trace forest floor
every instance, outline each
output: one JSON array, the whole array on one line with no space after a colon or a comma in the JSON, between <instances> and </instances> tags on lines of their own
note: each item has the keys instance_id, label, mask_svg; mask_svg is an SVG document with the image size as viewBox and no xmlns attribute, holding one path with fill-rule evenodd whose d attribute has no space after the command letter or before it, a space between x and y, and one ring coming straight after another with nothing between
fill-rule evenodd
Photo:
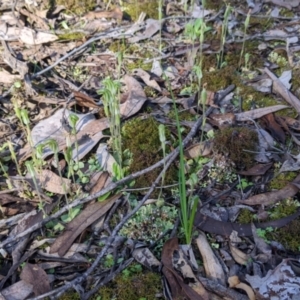
<instances>
[{"instance_id":1,"label":"forest floor","mask_svg":"<svg viewBox=\"0 0 300 300\"><path fill-rule=\"evenodd\" d=\"M88 0L38 1L2 1L0 20L1 49L0 68L0 255L0 292L5 299L41 299L49 297L64 299L128 299L132 300L171 299L296 299L300 293L300 203L299 199L300 177L300 99L300 9L299 0L237 1L102 0L97 2Z\"/></svg>"}]
</instances>

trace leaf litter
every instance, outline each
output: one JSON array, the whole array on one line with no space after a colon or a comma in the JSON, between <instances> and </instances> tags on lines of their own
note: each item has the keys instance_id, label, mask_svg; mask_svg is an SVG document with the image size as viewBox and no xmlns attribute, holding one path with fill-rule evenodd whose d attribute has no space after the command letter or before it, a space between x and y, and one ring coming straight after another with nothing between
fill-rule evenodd
<instances>
[{"instance_id":1,"label":"leaf litter","mask_svg":"<svg viewBox=\"0 0 300 300\"><path fill-rule=\"evenodd\" d=\"M1 127L0 158L1 202L0 285L4 299L17 299L57 297L74 288L82 299L89 299L96 293L102 300L101 287L105 286L110 292L110 299L115 298L113 291L117 282L129 273L134 278L134 265L143 265L142 273L155 272L163 278L163 283L153 295L139 294L133 280L127 284L134 295L116 298L217 299L295 299L299 293L299 272L295 266L299 258L299 232L282 241L279 236L288 236L289 223L299 230L299 106L299 42L297 36L299 28L299 1L266 1L262 3L246 2L182 1L176 4L166 0L147 4L149 11L139 2L132 6L122 1L101 1L90 7L66 3L50 7L42 1L29 3L4 1L0 4L1 68L0 74L1 90L0 115ZM178 198L178 135L174 105L176 105L183 138L185 172L189 200L199 198L193 232L194 243L184 246L184 236L180 226ZM115 112L106 110L105 91L117 104ZM119 89L104 85L107 78L118 80ZM252 133L257 133L257 144L253 147L249 140ZM144 132L140 130L140 123L153 120ZM119 137L128 148L116 148ZM125 139L129 129L133 132L130 142ZM146 179L142 186L137 179L142 176ZM286 181L282 187L280 180L282 173Z\"/></svg>"}]
</instances>

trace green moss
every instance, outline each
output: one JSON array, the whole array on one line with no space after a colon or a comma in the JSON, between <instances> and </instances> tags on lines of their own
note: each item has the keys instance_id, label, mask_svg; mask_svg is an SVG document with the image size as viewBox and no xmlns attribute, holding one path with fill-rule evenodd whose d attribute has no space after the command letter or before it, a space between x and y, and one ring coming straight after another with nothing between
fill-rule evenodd
<instances>
[{"instance_id":1,"label":"green moss","mask_svg":"<svg viewBox=\"0 0 300 300\"><path fill-rule=\"evenodd\" d=\"M268 29L272 26L273 22L272 18L261 18L253 16L252 15L249 22L249 26L248 29L249 33L256 33L260 30L262 32Z\"/></svg>"},{"instance_id":2,"label":"green moss","mask_svg":"<svg viewBox=\"0 0 300 300\"><path fill-rule=\"evenodd\" d=\"M295 16L292 10L285 8L281 8L279 12L279 15L285 17L293 18Z\"/></svg>"},{"instance_id":3,"label":"green moss","mask_svg":"<svg viewBox=\"0 0 300 300\"><path fill-rule=\"evenodd\" d=\"M272 207L269 211L270 220L274 220L286 217L295 213L297 210L300 204L297 200L294 200L289 198L282 201L281 201Z\"/></svg>"},{"instance_id":4,"label":"green moss","mask_svg":"<svg viewBox=\"0 0 300 300\"><path fill-rule=\"evenodd\" d=\"M131 1L124 2L123 7L122 7L125 14L126 14L134 21L136 21L139 17L142 12L144 12L145 13L147 18L158 19L158 14L159 0L145 1L147 0L129 0Z\"/></svg>"},{"instance_id":5,"label":"green moss","mask_svg":"<svg viewBox=\"0 0 300 300\"><path fill-rule=\"evenodd\" d=\"M190 110L185 110L181 111L178 111L179 122L180 121L196 121L194 120L198 117L193 114L188 111ZM175 111L172 106L172 109L168 114L167 116L171 119L175 121L176 119L176 111Z\"/></svg>"},{"instance_id":6,"label":"green moss","mask_svg":"<svg viewBox=\"0 0 300 300\"><path fill-rule=\"evenodd\" d=\"M131 54L133 52L139 48L134 44L128 45L125 41L119 40L115 40L108 46L109 50L115 53L120 52L126 52Z\"/></svg>"},{"instance_id":7,"label":"green moss","mask_svg":"<svg viewBox=\"0 0 300 300\"><path fill-rule=\"evenodd\" d=\"M95 6L96 6L96 2L92 0L58 0L54 3L57 5L64 5L68 11L69 11L77 15L81 15L90 11L94 10Z\"/></svg>"},{"instance_id":8,"label":"green moss","mask_svg":"<svg viewBox=\"0 0 300 300\"><path fill-rule=\"evenodd\" d=\"M254 162L254 153L256 150L258 144L258 140L257 133L249 128L243 127L234 127L230 128L226 128L217 132L214 141L214 150L228 157L235 165L237 169L246 169L252 166Z\"/></svg>"},{"instance_id":9,"label":"green moss","mask_svg":"<svg viewBox=\"0 0 300 300\"><path fill-rule=\"evenodd\" d=\"M85 36L85 34L80 32L77 32L73 33L67 33L59 35L59 39L62 40L70 41L71 40L80 40L84 38Z\"/></svg>"},{"instance_id":10,"label":"green moss","mask_svg":"<svg viewBox=\"0 0 300 300\"><path fill-rule=\"evenodd\" d=\"M224 2L219 0L207 0L205 4L205 8L207 9L211 9L217 11L218 11L224 6Z\"/></svg>"},{"instance_id":11,"label":"green moss","mask_svg":"<svg viewBox=\"0 0 300 300\"><path fill-rule=\"evenodd\" d=\"M274 235L274 239L275 239L282 244L285 248L299 253L300 249L300 220L298 219L294 220L284 227L277 230Z\"/></svg>"},{"instance_id":12,"label":"green moss","mask_svg":"<svg viewBox=\"0 0 300 300\"><path fill-rule=\"evenodd\" d=\"M135 271L135 266L141 266L137 264L134 264L129 267L123 271L123 273L118 275L115 279L99 289L99 290L95 295L91 297L91 300L110 300L114 299L119 300L139 300L143 298L149 300L157 300L157 294L162 292L161 275L141 269L139 271ZM61 300L75 300L80 299L79 293L72 292L68 292L59 298Z\"/></svg>"},{"instance_id":13,"label":"green moss","mask_svg":"<svg viewBox=\"0 0 300 300\"><path fill-rule=\"evenodd\" d=\"M286 186L289 182L293 181L297 176L298 175L297 172L285 172L280 174L270 181L269 185L269 189L272 190L277 190L281 189Z\"/></svg>"},{"instance_id":14,"label":"green moss","mask_svg":"<svg viewBox=\"0 0 300 300\"><path fill-rule=\"evenodd\" d=\"M130 121L126 122L122 128L123 149L128 149L132 154L132 160L133 162L129 168L129 173L131 174L149 167L163 158L163 153L161 149L161 143L159 139L158 123L152 117L145 119L137 118ZM136 179L135 184L135 188L149 187L153 183L162 169L156 169ZM167 172L165 178L165 184L170 184L177 180L177 169L173 165ZM166 139L170 140L170 132L166 126Z\"/></svg>"},{"instance_id":15,"label":"green moss","mask_svg":"<svg viewBox=\"0 0 300 300\"><path fill-rule=\"evenodd\" d=\"M104 287L100 288L99 292L92 299L96 300L100 298L102 300L109 300L113 299L120 300L139 300L143 298L149 300L157 300L157 294L162 292L161 278L158 274L150 272L144 272L142 273L134 274L127 276L123 274L118 275L110 284Z\"/></svg>"},{"instance_id":16,"label":"green moss","mask_svg":"<svg viewBox=\"0 0 300 300\"><path fill-rule=\"evenodd\" d=\"M241 209L239 215L237 219L238 223L244 224L248 224L254 221L254 218L255 214L249 210L247 209Z\"/></svg>"},{"instance_id":17,"label":"green moss","mask_svg":"<svg viewBox=\"0 0 300 300\"><path fill-rule=\"evenodd\" d=\"M150 63L146 63L145 64L144 59L138 59L136 60L125 64L128 70L128 71L132 71L134 69L140 68L146 71L150 71L152 67L152 64Z\"/></svg>"},{"instance_id":18,"label":"green moss","mask_svg":"<svg viewBox=\"0 0 300 300\"><path fill-rule=\"evenodd\" d=\"M80 300L80 297L78 293L74 292L68 292L62 295L62 296L57 299L61 300Z\"/></svg>"}]
</instances>

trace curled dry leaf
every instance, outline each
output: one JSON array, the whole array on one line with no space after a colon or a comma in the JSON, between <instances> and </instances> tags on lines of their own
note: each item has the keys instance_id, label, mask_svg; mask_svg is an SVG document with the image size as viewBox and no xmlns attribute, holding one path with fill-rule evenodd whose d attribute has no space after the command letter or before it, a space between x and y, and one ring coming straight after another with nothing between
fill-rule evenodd
<instances>
[{"instance_id":1,"label":"curled dry leaf","mask_svg":"<svg viewBox=\"0 0 300 300\"><path fill-rule=\"evenodd\" d=\"M133 115L139 111L145 102L147 98L145 93L139 82L131 76L127 75L123 78L123 80L126 85L128 92L126 93L126 97L125 101L121 103L120 108L120 112L123 118L127 118Z\"/></svg>"},{"instance_id":2,"label":"curled dry leaf","mask_svg":"<svg viewBox=\"0 0 300 300\"><path fill-rule=\"evenodd\" d=\"M251 276L246 273L246 279L250 284L255 291L264 299L272 299L272 296L276 295L277 299L284 300L298 299L300 292L300 277L296 276L292 269L288 263L288 259L284 259L275 269L269 270L265 277L260 277L257 275Z\"/></svg>"},{"instance_id":3,"label":"curled dry leaf","mask_svg":"<svg viewBox=\"0 0 300 300\"><path fill-rule=\"evenodd\" d=\"M260 118L265 115L287 108L289 107L285 105L276 105L274 106L273 106L262 108L252 110L240 113L235 114L236 120L239 121L247 121Z\"/></svg>"},{"instance_id":4,"label":"curled dry leaf","mask_svg":"<svg viewBox=\"0 0 300 300\"><path fill-rule=\"evenodd\" d=\"M244 290L247 294L249 298L249 300L255 300L256 298L253 289L248 285L244 283L240 282L238 276L232 276L228 278L229 287L232 288L238 288Z\"/></svg>"},{"instance_id":5,"label":"curled dry leaf","mask_svg":"<svg viewBox=\"0 0 300 300\"><path fill-rule=\"evenodd\" d=\"M285 134L283 130L276 120L273 114L273 112L262 117L261 120L265 125L265 129L268 130L275 139L284 144L285 142Z\"/></svg>"},{"instance_id":6,"label":"curled dry leaf","mask_svg":"<svg viewBox=\"0 0 300 300\"><path fill-rule=\"evenodd\" d=\"M25 280L21 280L17 282L2 290L1 291L1 300L17 299L27 299L33 291L33 285L29 283L24 281Z\"/></svg>"},{"instance_id":7,"label":"curled dry leaf","mask_svg":"<svg viewBox=\"0 0 300 300\"><path fill-rule=\"evenodd\" d=\"M271 149L274 144L274 140L270 134L266 131L262 129L258 129L257 132L258 133L259 145L258 151L259 151L255 156L255 160L261 163L268 163L270 160L269 156L267 155L267 151Z\"/></svg>"},{"instance_id":8,"label":"curled dry leaf","mask_svg":"<svg viewBox=\"0 0 300 300\"><path fill-rule=\"evenodd\" d=\"M205 234L201 232L197 238L196 241L197 245L202 257L204 266L205 272L208 278L214 279L220 281L224 286L226 282L225 278L225 275L222 267L212 250L206 238Z\"/></svg>"},{"instance_id":9,"label":"curled dry leaf","mask_svg":"<svg viewBox=\"0 0 300 300\"><path fill-rule=\"evenodd\" d=\"M296 185L298 185L300 181L300 175L298 175L293 182L290 183L283 188L277 191L260 194L252 196L245 200L239 200L239 203L241 203L249 205L269 205L274 204L278 202L287 198L292 197L297 193L299 189ZM292 183L294 182L295 184Z\"/></svg>"},{"instance_id":10,"label":"curled dry leaf","mask_svg":"<svg viewBox=\"0 0 300 300\"><path fill-rule=\"evenodd\" d=\"M233 230L230 236L230 241L229 245L230 247L231 253L233 257L236 262L242 265L247 265L247 264L249 261L250 255L248 255L243 252L236 247L237 243L240 243L241 241L241 240L238 236L237 232Z\"/></svg>"},{"instance_id":11,"label":"curled dry leaf","mask_svg":"<svg viewBox=\"0 0 300 300\"><path fill-rule=\"evenodd\" d=\"M86 14L82 17L88 20L91 20L105 18L111 18L119 20L122 20L123 16L123 13L120 7L116 6L115 8L109 11L91 11Z\"/></svg>"},{"instance_id":12,"label":"curled dry leaf","mask_svg":"<svg viewBox=\"0 0 300 300\"><path fill-rule=\"evenodd\" d=\"M174 254L173 262L175 269L179 271L182 275L185 281L185 282L189 282L189 286L198 294L204 297L207 293L203 286L199 281L193 272L192 269L187 261L186 262L185 256L182 250L180 248L176 254L175 256Z\"/></svg>"},{"instance_id":13,"label":"curled dry leaf","mask_svg":"<svg viewBox=\"0 0 300 300\"><path fill-rule=\"evenodd\" d=\"M272 255L272 251L270 245L266 243L264 239L258 236L256 228L254 224L252 222L251 227L251 228L255 244L258 250L262 253L266 255L268 261L269 260L270 260Z\"/></svg>"},{"instance_id":14,"label":"curled dry leaf","mask_svg":"<svg viewBox=\"0 0 300 300\"><path fill-rule=\"evenodd\" d=\"M133 75L139 76L144 82L147 86L151 87L160 92L161 92L161 89L157 82L153 79L149 73L141 69L135 69L132 71Z\"/></svg>"},{"instance_id":15,"label":"curled dry leaf","mask_svg":"<svg viewBox=\"0 0 300 300\"><path fill-rule=\"evenodd\" d=\"M22 271L20 275L20 278L33 286L33 291L36 297L50 291L50 283L46 272L40 267L36 264L34 264L26 263L24 269L23 267Z\"/></svg>"},{"instance_id":16,"label":"curled dry leaf","mask_svg":"<svg viewBox=\"0 0 300 300\"><path fill-rule=\"evenodd\" d=\"M144 248L139 248L135 249L132 253L133 258L138 262L147 268L153 271L157 271L160 268L161 264L149 249L150 248L146 248L142 247Z\"/></svg>"},{"instance_id":17,"label":"curled dry leaf","mask_svg":"<svg viewBox=\"0 0 300 300\"><path fill-rule=\"evenodd\" d=\"M164 244L162 252L162 265L163 263L162 271L169 285L171 291L172 299L178 299L185 298L191 300L209 300L209 296L207 292L203 289L203 293L200 295L187 284L183 280L183 279L173 267L173 261L174 253L179 250L178 240L179 239L175 238L170 239Z\"/></svg>"},{"instance_id":18,"label":"curled dry leaf","mask_svg":"<svg viewBox=\"0 0 300 300\"><path fill-rule=\"evenodd\" d=\"M60 177L50 170L43 169L39 174L38 172L37 177L39 184L40 182L41 187L49 192L60 194L67 194L70 190L71 184L71 180L69 179Z\"/></svg>"},{"instance_id":19,"label":"curled dry leaf","mask_svg":"<svg viewBox=\"0 0 300 300\"><path fill-rule=\"evenodd\" d=\"M25 27L21 29L19 39L24 43L30 45L38 45L40 44L52 42L58 39L58 38L56 35L44 32L37 31L37 32L32 29L28 28L29 27Z\"/></svg>"},{"instance_id":20,"label":"curled dry leaf","mask_svg":"<svg viewBox=\"0 0 300 300\"><path fill-rule=\"evenodd\" d=\"M227 127L227 126L231 126L235 125L236 121L236 118L234 114L232 113L227 113L225 114L212 114L209 116L209 120L211 124L212 123L220 128Z\"/></svg>"},{"instance_id":21,"label":"curled dry leaf","mask_svg":"<svg viewBox=\"0 0 300 300\"><path fill-rule=\"evenodd\" d=\"M65 230L55 241L51 246L50 253L54 253L57 252L60 257L64 256L75 240L82 232L86 228L106 213L110 209L113 204L121 195L115 195L102 202L96 202L89 205L76 217L69 223L67 225Z\"/></svg>"},{"instance_id":22,"label":"curled dry leaf","mask_svg":"<svg viewBox=\"0 0 300 300\"><path fill-rule=\"evenodd\" d=\"M66 146L67 139L69 139L73 149L72 159L82 159L99 141L103 136L102 131L109 127L108 119L104 118L96 120L94 116L90 114L75 114L79 119L75 126L77 131L76 136L72 135L62 127L62 120L66 120L69 121L69 117L72 112L68 110L60 109L52 116L39 122L32 130L32 138L34 145L45 143L50 140L55 140L58 145L58 151L63 150ZM19 162L23 161L32 154L31 146L30 148L28 145L19 151L18 156ZM43 148L42 158L45 158L54 152L47 146ZM76 141L78 148L74 146Z\"/></svg>"},{"instance_id":23,"label":"curled dry leaf","mask_svg":"<svg viewBox=\"0 0 300 300\"><path fill-rule=\"evenodd\" d=\"M298 114L299 112L300 114L300 102L298 98L290 92L282 82L267 68L266 69L265 67L264 72L268 74L268 75L273 81L273 91L281 95L284 99L287 102L292 106L294 107Z\"/></svg>"},{"instance_id":24,"label":"curled dry leaf","mask_svg":"<svg viewBox=\"0 0 300 300\"><path fill-rule=\"evenodd\" d=\"M278 117L279 120L283 120L287 126L294 130L299 131L300 131L300 122L297 120L293 118L285 116L286 117Z\"/></svg>"},{"instance_id":25,"label":"curled dry leaf","mask_svg":"<svg viewBox=\"0 0 300 300\"><path fill-rule=\"evenodd\" d=\"M238 174L248 176L256 176L263 175L272 167L273 163L271 162L272 163L262 164L258 164L245 171L239 171Z\"/></svg>"},{"instance_id":26,"label":"curled dry leaf","mask_svg":"<svg viewBox=\"0 0 300 300\"><path fill-rule=\"evenodd\" d=\"M99 108L99 104L98 106L94 99L83 93L79 91L73 91L74 96L77 104L80 106L91 108Z\"/></svg>"},{"instance_id":27,"label":"curled dry leaf","mask_svg":"<svg viewBox=\"0 0 300 300\"><path fill-rule=\"evenodd\" d=\"M136 43L142 40L144 40L148 38L150 38L161 29L161 22L158 20L151 19L147 19L146 22L146 27L143 33L141 33L127 40L131 43Z\"/></svg>"},{"instance_id":28,"label":"curled dry leaf","mask_svg":"<svg viewBox=\"0 0 300 300\"><path fill-rule=\"evenodd\" d=\"M279 6L284 7L290 10L294 7L297 7L299 4L299 0L291 0L287 1L283 0L267 0L263 1L266 3L270 2L274 4Z\"/></svg>"},{"instance_id":29,"label":"curled dry leaf","mask_svg":"<svg viewBox=\"0 0 300 300\"><path fill-rule=\"evenodd\" d=\"M197 157L202 156L204 157L209 155L212 153L213 143L213 142L208 140L195 144L194 144L186 149L184 153L184 155L188 157L189 158L193 158Z\"/></svg>"}]
</instances>

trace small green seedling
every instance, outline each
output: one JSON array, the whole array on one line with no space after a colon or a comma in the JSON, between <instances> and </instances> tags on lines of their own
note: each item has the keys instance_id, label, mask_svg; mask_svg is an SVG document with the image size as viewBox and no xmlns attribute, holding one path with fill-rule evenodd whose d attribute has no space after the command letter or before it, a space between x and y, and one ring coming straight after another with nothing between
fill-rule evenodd
<instances>
[{"instance_id":1,"label":"small green seedling","mask_svg":"<svg viewBox=\"0 0 300 300\"><path fill-rule=\"evenodd\" d=\"M253 184L252 182L248 182L247 179L243 178L244 179L241 179L239 184L237 186L238 189L242 189L243 190L248 187L253 185Z\"/></svg>"}]
</instances>

